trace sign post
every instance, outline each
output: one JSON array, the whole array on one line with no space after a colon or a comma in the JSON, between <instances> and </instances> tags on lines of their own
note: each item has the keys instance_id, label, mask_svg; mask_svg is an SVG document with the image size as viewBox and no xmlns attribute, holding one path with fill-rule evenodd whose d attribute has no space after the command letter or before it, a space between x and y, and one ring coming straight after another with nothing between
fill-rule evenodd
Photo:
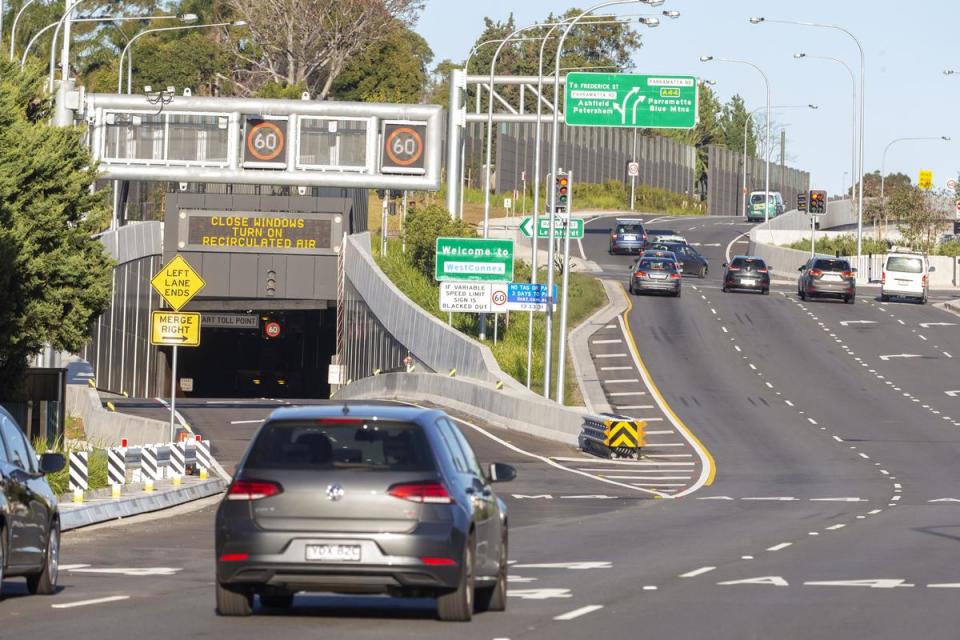
<instances>
[{"instance_id":1,"label":"sign post","mask_svg":"<svg viewBox=\"0 0 960 640\"><path fill-rule=\"evenodd\" d=\"M200 313L174 313L154 312L152 338L160 337L166 340L155 344L172 344L170 423L171 442L176 440L175 418L176 412L176 392L178 353L178 346L199 346L200 338ZM176 255L151 280L152 286L175 312L179 312L205 285L205 281L189 264L182 256Z\"/></svg>"}]
</instances>

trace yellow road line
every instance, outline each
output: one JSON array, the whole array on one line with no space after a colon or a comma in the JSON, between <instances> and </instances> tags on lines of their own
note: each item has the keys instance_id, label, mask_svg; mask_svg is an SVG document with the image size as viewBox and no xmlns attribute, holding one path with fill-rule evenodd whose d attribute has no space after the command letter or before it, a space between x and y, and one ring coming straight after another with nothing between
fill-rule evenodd
<instances>
[{"instance_id":1,"label":"yellow road line","mask_svg":"<svg viewBox=\"0 0 960 640\"><path fill-rule=\"evenodd\" d=\"M666 401L649 372L641 356L629 324L629 314L633 307L633 302L631 298L623 288L621 282L621 290L626 298L628 306L622 317L625 329L625 336L637 363L641 369L642 376L648 384L650 391L657 399L659 404L668 414L674 424L683 431L689 440L695 444L708 468L707 476L702 486L711 486L716 476L716 463L712 455L699 439L683 422L672 409Z\"/></svg>"}]
</instances>

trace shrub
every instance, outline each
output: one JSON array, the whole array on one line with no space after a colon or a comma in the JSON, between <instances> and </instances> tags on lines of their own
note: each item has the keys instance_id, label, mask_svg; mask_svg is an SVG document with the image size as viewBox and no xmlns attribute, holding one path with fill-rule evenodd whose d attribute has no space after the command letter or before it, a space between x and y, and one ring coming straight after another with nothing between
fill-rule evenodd
<instances>
[{"instance_id":1,"label":"shrub","mask_svg":"<svg viewBox=\"0 0 960 640\"><path fill-rule=\"evenodd\" d=\"M403 233L406 246L407 262L426 277L432 278L435 272L436 241L438 237L476 237L474 229L462 221L452 219L448 211L442 206L434 204L410 208Z\"/></svg>"}]
</instances>

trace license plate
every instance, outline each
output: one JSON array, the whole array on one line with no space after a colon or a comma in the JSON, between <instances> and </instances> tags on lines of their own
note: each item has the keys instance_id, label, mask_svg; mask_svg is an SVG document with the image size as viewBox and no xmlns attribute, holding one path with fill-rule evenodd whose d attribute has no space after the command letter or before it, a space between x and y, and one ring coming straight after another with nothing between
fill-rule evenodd
<instances>
[{"instance_id":1,"label":"license plate","mask_svg":"<svg viewBox=\"0 0 960 640\"><path fill-rule=\"evenodd\" d=\"M742 279L740 284L747 286L754 286L757 282L753 279Z\"/></svg>"},{"instance_id":2,"label":"license plate","mask_svg":"<svg viewBox=\"0 0 960 640\"><path fill-rule=\"evenodd\" d=\"M897 284L906 286L911 284L911 281L905 280L898 280L900 279L896 280Z\"/></svg>"},{"instance_id":3,"label":"license plate","mask_svg":"<svg viewBox=\"0 0 960 640\"><path fill-rule=\"evenodd\" d=\"M651 274L650 278L655 279L666 279L668 275L664 274Z\"/></svg>"},{"instance_id":4,"label":"license plate","mask_svg":"<svg viewBox=\"0 0 960 640\"><path fill-rule=\"evenodd\" d=\"M841 276L834 274L827 274L822 277L826 281L834 281L834 282L842 280Z\"/></svg>"},{"instance_id":5,"label":"license plate","mask_svg":"<svg viewBox=\"0 0 960 640\"><path fill-rule=\"evenodd\" d=\"M637 240L637 236L635 235L624 235L623 238L624 241L635 241Z\"/></svg>"},{"instance_id":6,"label":"license plate","mask_svg":"<svg viewBox=\"0 0 960 640\"><path fill-rule=\"evenodd\" d=\"M319 545L306 545L306 560L311 561L359 562L361 559L361 545L326 544Z\"/></svg>"}]
</instances>

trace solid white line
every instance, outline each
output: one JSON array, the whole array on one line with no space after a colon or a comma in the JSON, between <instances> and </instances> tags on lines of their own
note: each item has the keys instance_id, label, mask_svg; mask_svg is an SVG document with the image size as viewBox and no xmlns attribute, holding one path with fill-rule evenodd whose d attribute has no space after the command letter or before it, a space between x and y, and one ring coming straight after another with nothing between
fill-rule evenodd
<instances>
[{"instance_id":1,"label":"solid white line","mask_svg":"<svg viewBox=\"0 0 960 640\"><path fill-rule=\"evenodd\" d=\"M624 480L647 481L674 480L690 480L692 476L659 476L653 477L633 476L612 475L603 477L614 479ZM675 486L673 485L662 485L665 486Z\"/></svg>"},{"instance_id":2,"label":"solid white line","mask_svg":"<svg viewBox=\"0 0 960 640\"><path fill-rule=\"evenodd\" d=\"M607 344L620 344L624 341L621 339L607 339L603 340L592 340L592 344L600 345Z\"/></svg>"},{"instance_id":3,"label":"solid white line","mask_svg":"<svg viewBox=\"0 0 960 640\"><path fill-rule=\"evenodd\" d=\"M130 595L119 595L95 599L58 604L51 605L52 608L59 609L67 609L72 608L106 603L126 600L130 599Z\"/></svg>"},{"instance_id":4,"label":"solid white line","mask_svg":"<svg viewBox=\"0 0 960 640\"><path fill-rule=\"evenodd\" d=\"M606 394L610 397L620 397L636 395L647 395L647 392L643 391L632 391L630 392L615 392Z\"/></svg>"},{"instance_id":5,"label":"solid white line","mask_svg":"<svg viewBox=\"0 0 960 640\"><path fill-rule=\"evenodd\" d=\"M639 379L617 379L613 380L603 380L602 383L613 384L632 383L636 383L640 381Z\"/></svg>"},{"instance_id":6,"label":"solid white line","mask_svg":"<svg viewBox=\"0 0 960 640\"><path fill-rule=\"evenodd\" d=\"M251 424L260 423L264 422L264 419L259 419L255 420L245 420L231 421L230 424L232 425L247 424Z\"/></svg>"},{"instance_id":7,"label":"solid white line","mask_svg":"<svg viewBox=\"0 0 960 640\"><path fill-rule=\"evenodd\" d=\"M731 250L733 245L737 243L746 236L748 236L750 232L748 231L735 238L730 242L726 248L725 252L726 262L730 263L731 259Z\"/></svg>"},{"instance_id":8,"label":"solid white line","mask_svg":"<svg viewBox=\"0 0 960 640\"><path fill-rule=\"evenodd\" d=\"M639 487L681 487L686 486L682 483L633 483L634 486Z\"/></svg>"},{"instance_id":9,"label":"solid white line","mask_svg":"<svg viewBox=\"0 0 960 640\"><path fill-rule=\"evenodd\" d=\"M659 443L647 442L647 447L680 447L687 446L687 443Z\"/></svg>"},{"instance_id":10,"label":"solid white line","mask_svg":"<svg viewBox=\"0 0 960 640\"><path fill-rule=\"evenodd\" d=\"M693 454L646 454L645 457L650 458L689 458L693 456Z\"/></svg>"},{"instance_id":11,"label":"solid white line","mask_svg":"<svg viewBox=\"0 0 960 640\"><path fill-rule=\"evenodd\" d=\"M657 430L655 431L645 431L645 435L659 435L672 434L675 432L672 430Z\"/></svg>"},{"instance_id":12,"label":"solid white line","mask_svg":"<svg viewBox=\"0 0 960 640\"><path fill-rule=\"evenodd\" d=\"M634 410L639 409L654 409L653 405L621 405L617 404L615 408L622 409Z\"/></svg>"},{"instance_id":13,"label":"solid white line","mask_svg":"<svg viewBox=\"0 0 960 640\"><path fill-rule=\"evenodd\" d=\"M595 358L600 359L608 359L613 358L628 357L629 354L623 353L619 353L615 354L604 354L596 355Z\"/></svg>"},{"instance_id":14,"label":"solid white line","mask_svg":"<svg viewBox=\"0 0 960 640\"><path fill-rule=\"evenodd\" d=\"M568 621L588 614L603 608L603 605L589 605L574 610L561 615L555 616L553 619L557 621Z\"/></svg>"},{"instance_id":15,"label":"solid white line","mask_svg":"<svg viewBox=\"0 0 960 640\"><path fill-rule=\"evenodd\" d=\"M766 549L767 551L774 552L785 549L794 543L788 542L784 542L771 547Z\"/></svg>"},{"instance_id":16,"label":"solid white line","mask_svg":"<svg viewBox=\"0 0 960 640\"><path fill-rule=\"evenodd\" d=\"M601 367L600 370L603 371L618 371L631 370L634 368L631 366L609 366L605 367Z\"/></svg>"},{"instance_id":17,"label":"solid white line","mask_svg":"<svg viewBox=\"0 0 960 640\"><path fill-rule=\"evenodd\" d=\"M705 574L716 569L716 566L706 566L695 570L690 571L686 573L678 575L681 578L690 578Z\"/></svg>"}]
</instances>

